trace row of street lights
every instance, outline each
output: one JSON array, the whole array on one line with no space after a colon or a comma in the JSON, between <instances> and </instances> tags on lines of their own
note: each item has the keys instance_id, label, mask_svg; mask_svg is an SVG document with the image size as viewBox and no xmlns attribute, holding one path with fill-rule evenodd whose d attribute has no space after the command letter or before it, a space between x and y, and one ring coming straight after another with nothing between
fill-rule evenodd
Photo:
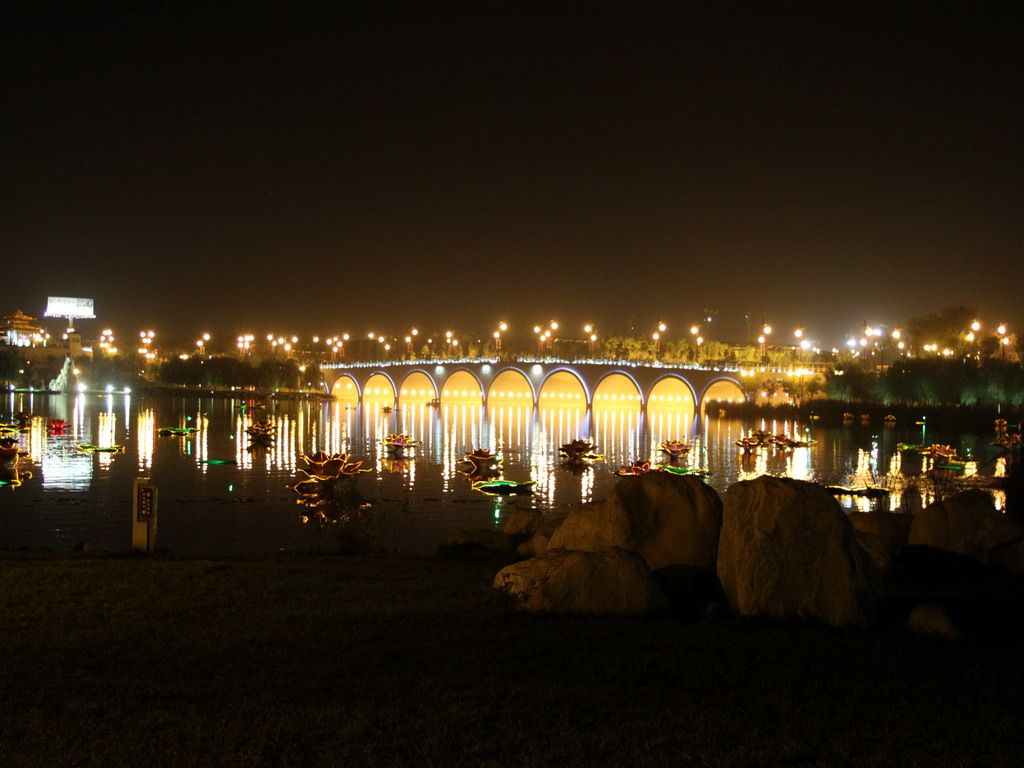
<instances>
[{"instance_id":1,"label":"row of street lights","mask_svg":"<svg viewBox=\"0 0 1024 768\"><path fill-rule=\"evenodd\" d=\"M882 328L865 324L862 336L858 339L849 338L847 345L865 358L872 348L884 349L880 340L887 335L901 356L907 348L898 327L886 335ZM540 353L552 348L559 322L552 320L546 326L536 325L533 329ZM269 334L265 337L273 353L281 349L290 357L300 339L296 336L286 337ZM348 332L324 339L334 361L345 355L345 344L350 338ZM155 333L150 330L140 332L139 354L149 359L155 358ZM1001 355L1004 359L1011 341L1006 323L1001 323L995 328ZM766 359L768 343L774 328L765 322L757 339L762 361ZM116 354L113 332L105 329L100 336L99 347L107 354ZM667 328L665 322L659 322L651 336L656 357L660 355L662 341ZM240 354L248 355L255 346L255 337L250 334L238 336L236 346ZM589 351L593 354L598 337L596 325L588 322L583 328ZM696 352L696 360L700 362L701 348L705 341L700 325L693 325L690 329ZM794 330L795 346L804 352L812 348L811 342L805 337L805 328L799 327ZM964 335L964 340L973 345L980 339L981 323L975 319ZM419 330L413 326L404 337L407 356L412 357ZM500 353L508 324L502 321L493 333L495 351ZM370 332L367 337L380 343L386 358L393 347L387 337ZM211 334L204 332L195 342L198 353L205 356ZM445 345L455 351L460 347L460 341L452 330L445 333ZM925 344L921 349L926 352L939 352L939 344ZM943 354L952 355L953 350L943 349ZM313 336L314 343L319 343L321 338ZM434 339L428 339L427 343L432 344Z\"/></svg>"}]
</instances>

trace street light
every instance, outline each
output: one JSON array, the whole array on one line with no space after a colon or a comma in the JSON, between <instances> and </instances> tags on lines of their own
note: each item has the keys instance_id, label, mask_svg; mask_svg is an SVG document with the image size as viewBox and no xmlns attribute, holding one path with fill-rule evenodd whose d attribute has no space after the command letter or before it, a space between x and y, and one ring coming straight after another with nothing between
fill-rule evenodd
<instances>
[{"instance_id":1,"label":"street light","mask_svg":"<svg viewBox=\"0 0 1024 768\"><path fill-rule=\"evenodd\" d=\"M1001 323L996 329L1000 339L999 343L1000 345L1001 358L1005 359L1006 348L1009 344L1009 338L1007 335L1007 327L1005 323Z\"/></svg>"},{"instance_id":2,"label":"street light","mask_svg":"<svg viewBox=\"0 0 1024 768\"><path fill-rule=\"evenodd\" d=\"M588 335L589 349L590 356L593 357L595 343L597 339L596 328L591 322L584 325L584 332Z\"/></svg>"}]
</instances>

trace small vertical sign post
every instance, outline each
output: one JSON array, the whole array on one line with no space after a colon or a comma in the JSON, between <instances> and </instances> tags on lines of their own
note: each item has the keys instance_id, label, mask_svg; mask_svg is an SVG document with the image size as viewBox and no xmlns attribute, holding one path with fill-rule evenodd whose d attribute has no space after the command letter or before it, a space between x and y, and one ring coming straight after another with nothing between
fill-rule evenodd
<instances>
[{"instance_id":1,"label":"small vertical sign post","mask_svg":"<svg viewBox=\"0 0 1024 768\"><path fill-rule=\"evenodd\" d=\"M134 483L132 536L132 550L150 552L154 550L155 546L157 515L157 490L155 486L149 485L149 478L135 478Z\"/></svg>"}]
</instances>

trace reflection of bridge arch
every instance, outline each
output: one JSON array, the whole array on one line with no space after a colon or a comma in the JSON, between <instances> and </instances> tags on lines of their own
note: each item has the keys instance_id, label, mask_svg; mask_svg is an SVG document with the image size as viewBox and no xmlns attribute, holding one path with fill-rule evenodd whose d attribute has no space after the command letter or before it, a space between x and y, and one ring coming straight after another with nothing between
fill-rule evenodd
<instances>
[{"instance_id":1,"label":"reflection of bridge arch","mask_svg":"<svg viewBox=\"0 0 1024 768\"><path fill-rule=\"evenodd\" d=\"M441 404L453 403L479 405L483 403L484 387L479 377L468 368L459 368L452 371L445 379L441 389Z\"/></svg>"},{"instance_id":2,"label":"reflection of bridge arch","mask_svg":"<svg viewBox=\"0 0 1024 768\"><path fill-rule=\"evenodd\" d=\"M532 407L538 398L532 383L524 372L516 368L505 368L497 373L487 391L487 403L491 406L517 406L528 405Z\"/></svg>"},{"instance_id":3,"label":"reflection of bridge arch","mask_svg":"<svg viewBox=\"0 0 1024 768\"><path fill-rule=\"evenodd\" d=\"M416 369L408 372L402 380L399 398L401 403L422 403L429 402L437 398L437 389L431 376L425 371Z\"/></svg>"},{"instance_id":4,"label":"reflection of bridge arch","mask_svg":"<svg viewBox=\"0 0 1024 768\"><path fill-rule=\"evenodd\" d=\"M337 400L358 402L362 396L358 381L352 376L343 372L333 384L330 393Z\"/></svg>"},{"instance_id":5,"label":"reflection of bridge arch","mask_svg":"<svg viewBox=\"0 0 1024 768\"><path fill-rule=\"evenodd\" d=\"M573 370L566 368L559 368L549 372L544 377L539 388L538 405L544 407L565 407L575 405L582 405L586 407L591 402L589 393L583 379Z\"/></svg>"},{"instance_id":6,"label":"reflection of bridge arch","mask_svg":"<svg viewBox=\"0 0 1024 768\"><path fill-rule=\"evenodd\" d=\"M637 408L641 407L644 401L641 387L633 377L624 371L610 371L599 378L594 388L592 404L596 407L615 406Z\"/></svg>"}]
</instances>

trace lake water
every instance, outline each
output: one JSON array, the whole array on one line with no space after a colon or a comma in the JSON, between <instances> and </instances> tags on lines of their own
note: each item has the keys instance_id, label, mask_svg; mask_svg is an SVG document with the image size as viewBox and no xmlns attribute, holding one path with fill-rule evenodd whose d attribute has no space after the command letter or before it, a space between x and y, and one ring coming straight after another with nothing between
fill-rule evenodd
<instances>
[{"instance_id":1,"label":"lake water","mask_svg":"<svg viewBox=\"0 0 1024 768\"><path fill-rule=\"evenodd\" d=\"M736 481L769 474L849 486L883 481L907 490L882 502L886 508L909 511L930 500L930 489L916 482L930 460L897 450L897 442L922 442L922 426L853 423L828 429L813 423L756 422L701 416L686 411L658 410L646 415L634 409L544 409L414 405L385 414L381 408L305 401L255 402L218 398L80 394L63 396L8 392L0 409L0 421L10 423L15 412L34 413L30 428L15 435L29 456L18 464L20 486L0 486L0 548L43 547L66 551L87 540L101 550L129 549L133 480L146 477L158 490L157 547L183 553L304 551L320 545L324 535L315 524L305 523L291 487L300 477L301 454L317 451L347 452L373 471L359 476L359 487L383 519L389 545L406 551L429 552L455 528L497 526L516 505L536 507L549 516L563 516L581 502L603 499L617 480L614 470L637 459L665 462L657 443L677 438L695 446L681 465L710 469L707 482L721 492ZM457 465L464 452L483 447L502 455L505 479L537 482L531 496L491 497L474 490ZM1003 470L990 434L945 434L929 425L925 441L951 444L970 459L966 473L998 474ZM746 457L734 443L753 428L816 440L812 446L785 451L768 447ZM592 439L603 457L580 475L560 467L559 446L576 438ZM422 442L409 461L390 461L382 437L400 431ZM245 429L255 420L271 418L274 424L275 447L251 453ZM78 445L124 445L125 453L87 453ZM160 428L196 427L192 437L159 436ZM48 434L49 419L66 420L66 434ZM841 499L844 507L866 509L876 501Z\"/></svg>"}]
</instances>

